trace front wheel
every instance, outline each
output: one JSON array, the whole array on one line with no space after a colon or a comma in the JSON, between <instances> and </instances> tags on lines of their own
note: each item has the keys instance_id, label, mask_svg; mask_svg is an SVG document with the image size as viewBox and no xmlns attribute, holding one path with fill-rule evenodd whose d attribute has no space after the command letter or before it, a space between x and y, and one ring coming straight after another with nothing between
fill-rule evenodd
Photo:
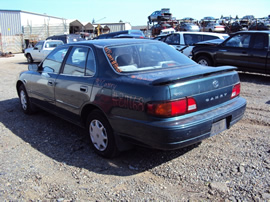
<instances>
[{"instance_id":1,"label":"front wheel","mask_svg":"<svg viewBox=\"0 0 270 202\"><path fill-rule=\"evenodd\" d=\"M98 110L93 110L89 115L87 121L87 131L90 136L90 139L93 147L96 153L102 156L107 158L111 158L117 155L119 152L115 142L115 138L113 132L113 131L108 121L104 115Z\"/></svg>"},{"instance_id":2,"label":"front wheel","mask_svg":"<svg viewBox=\"0 0 270 202\"><path fill-rule=\"evenodd\" d=\"M29 53L26 55L27 61L29 64L33 63L33 58L32 57Z\"/></svg>"},{"instance_id":3,"label":"front wheel","mask_svg":"<svg viewBox=\"0 0 270 202\"><path fill-rule=\"evenodd\" d=\"M206 56L200 56L197 60L196 58L196 62L201 65L208 66L212 66L212 63L210 59Z\"/></svg>"},{"instance_id":4,"label":"front wheel","mask_svg":"<svg viewBox=\"0 0 270 202\"><path fill-rule=\"evenodd\" d=\"M35 106L30 102L32 101L30 101L25 88L22 84L19 88L19 95L21 107L24 113L27 114L31 114L35 112L36 111Z\"/></svg>"}]
</instances>

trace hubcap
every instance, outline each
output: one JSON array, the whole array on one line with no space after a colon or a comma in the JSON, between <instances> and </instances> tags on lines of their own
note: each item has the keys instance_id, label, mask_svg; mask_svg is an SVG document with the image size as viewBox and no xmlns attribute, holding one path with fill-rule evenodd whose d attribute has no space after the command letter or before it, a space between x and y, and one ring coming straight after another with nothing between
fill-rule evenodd
<instances>
[{"instance_id":1,"label":"hubcap","mask_svg":"<svg viewBox=\"0 0 270 202\"><path fill-rule=\"evenodd\" d=\"M206 66L208 66L208 62L205 60L203 59L199 61L198 64Z\"/></svg>"},{"instance_id":2,"label":"hubcap","mask_svg":"<svg viewBox=\"0 0 270 202\"><path fill-rule=\"evenodd\" d=\"M97 150L98 149L99 151L103 151L107 148L108 144L108 140L106 130L102 123L100 121L96 120L92 120L92 121L89 128L90 136L91 140Z\"/></svg>"},{"instance_id":3,"label":"hubcap","mask_svg":"<svg viewBox=\"0 0 270 202\"><path fill-rule=\"evenodd\" d=\"M27 102L25 92L22 90L21 89L20 96L21 105L24 111L25 110L27 109Z\"/></svg>"},{"instance_id":4,"label":"hubcap","mask_svg":"<svg viewBox=\"0 0 270 202\"><path fill-rule=\"evenodd\" d=\"M27 58L27 60L30 64L31 62L31 56L28 55Z\"/></svg>"}]
</instances>

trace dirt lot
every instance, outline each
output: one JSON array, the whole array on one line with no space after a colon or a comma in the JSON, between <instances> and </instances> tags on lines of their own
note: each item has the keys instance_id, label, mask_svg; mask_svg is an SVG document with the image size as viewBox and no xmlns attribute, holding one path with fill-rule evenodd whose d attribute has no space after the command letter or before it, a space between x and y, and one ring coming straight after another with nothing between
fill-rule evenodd
<instances>
[{"instance_id":1,"label":"dirt lot","mask_svg":"<svg viewBox=\"0 0 270 202\"><path fill-rule=\"evenodd\" d=\"M15 85L19 72L27 69L26 60L22 54L18 54L14 57L0 58L0 72L1 76L0 85L0 201L34 201L41 200L64 201L186 201L221 201L270 201L270 77L256 74L240 74L242 85L241 95L247 99L247 108L244 118L229 130L208 139L199 144L179 150L166 152L139 148L126 152L112 160L104 159L96 155L89 146L89 140L82 129L47 113L42 111L32 116L24 115L20 108L18 97L15 89Z\"/></svg>"}]
</instances>

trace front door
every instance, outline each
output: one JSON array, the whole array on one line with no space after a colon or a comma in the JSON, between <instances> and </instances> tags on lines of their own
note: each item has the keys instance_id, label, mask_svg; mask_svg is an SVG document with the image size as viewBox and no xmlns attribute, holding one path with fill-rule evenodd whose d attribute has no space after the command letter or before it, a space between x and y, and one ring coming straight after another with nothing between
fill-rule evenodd
<instances>
[{"instance_id":1,"label":"front door","mask_svg":"<svg viewBox=\"0 0 270 202\"><path fill-rule=\"evenodd\" d=\"M251 34L244 33L242 34L238 34L233 37L221 45L217 51L216 58L217 63L220 65L231 65L239 67L247 67L249 62L248 63L250 52L250 48Z\"/></svg>"},{"instance_id":2,"label":"front door","mask_svg":"<svg viewBox=\"0 0 270 202\"><path fill-rule=\"evenodd\" d=\"M55 82L57 77L58 77L62 62L68 49L68 47L63 47L65 48L62 48L52 52L43 62L39 67L39 71L34 75L31 78L31 90L32 96L34 100L32 101L34 102L42 107L53 111L55 107L55 96L54 98L55 90Z\"/></svg>"}]
</instances>

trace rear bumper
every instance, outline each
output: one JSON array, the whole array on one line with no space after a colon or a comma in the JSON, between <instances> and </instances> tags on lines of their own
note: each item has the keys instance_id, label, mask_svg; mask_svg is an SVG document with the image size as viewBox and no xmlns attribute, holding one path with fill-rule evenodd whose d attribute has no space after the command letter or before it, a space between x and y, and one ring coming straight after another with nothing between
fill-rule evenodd
<instances>
[{"instance_id":1,"label":"rear bumper","mask_svg":"<svg viewBox=\"0 0 270 202\"><path fill-rule=\"evenodd\" d=\"M115 117L111 120L112 126L116 126L118 127L113 127L116 134L120 137L133 143L152 148L164 150L171 150L181 148L201 141L215 134L211 133L212 125L221 120L226 120L226 128L228 129L243 117L246 107L246 100L240 97L238 97L223 105L210 109L197 112L180 117L167 119L161 119L152 121L144 122L127 119L120 117Z\"/></svg>"}]
</instances>

